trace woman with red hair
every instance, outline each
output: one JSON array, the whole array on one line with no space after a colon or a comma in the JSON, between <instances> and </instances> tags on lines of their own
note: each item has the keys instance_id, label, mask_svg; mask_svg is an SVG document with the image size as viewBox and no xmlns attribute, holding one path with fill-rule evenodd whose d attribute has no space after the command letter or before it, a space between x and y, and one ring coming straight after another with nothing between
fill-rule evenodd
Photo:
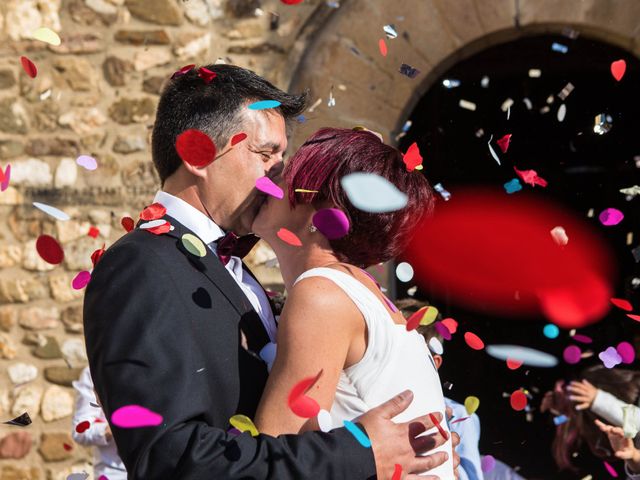
<instances>
[{"instance_id":1,"label":"woman with red hair","mask_svg":"<svg viewBox=\"0 0 640 480\"><path fill-rule=\"evenodd\" d=\"M271 245L278 258L288 297L278 325L277 353L255 421L259 430L267 434L276 435L320 428L316 418L305 419L296 415L286 406L289 393L300 380L322 373L306 395L317 401L322 409L329 411L333 427L342 426L344 420L353 420L370 408L406 389L414 392L413 404L395 420L402 421L433 412L445 413L444 399L437 371L423 337L415 331L407 332L405 318L384 295L373 279L362 269L391 259L400 254L411 239L412 229L433 210L434 193L420 171L408 171L399 150L385 144L371 131L323 128L306 141L286 165L280 185L286 193L282 201L270 196L254 220L252 230ZM341 184L342 177L357 172L374 174L391 183L409 198L405 207L391 212L375 213L355 208ZM327 238L313 223L314 214L323 209L338 209L349 219L348 233L340 238ZM445 434L448 440L439 450L448 456L448 461L428 473L444 479L454 479L450 434L444 420L440 429L430 435ZM277 235L282 228L292 232L300 242L284 241Z\"/></svg>"}]
</instances>

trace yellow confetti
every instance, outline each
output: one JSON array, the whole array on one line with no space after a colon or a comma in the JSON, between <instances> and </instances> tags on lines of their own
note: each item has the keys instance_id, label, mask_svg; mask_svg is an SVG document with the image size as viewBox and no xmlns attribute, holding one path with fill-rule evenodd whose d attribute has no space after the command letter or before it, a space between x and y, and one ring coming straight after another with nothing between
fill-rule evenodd
<instances>
[{"instance_id":1,"label":"yellow confetti","mask_svg":"<svg viewBox=\"0 0 640 480\"><path fill-rule=\"evenodd\" d=\"M54 46L58 46L61 44L61 40L57 33L46 27L41 27L32 33L32 38L49 44Z\"/></svg>"},{"instance_id":2,"label":"yellow confetti","mask_svg":"<svg viewBox=\"0 0 640 480\"><path fill-rule=\"evenodd\" d=\"M479 407L480 403L480 399L474 396L469 396L465 399L464 404L465 408L469 415L471 415L476 412Z\"/></svg>"},{"instance_id":3,"label":"yellow confetti","mask_svg":"<svg viewBox=\"0 0 640 480\"><path fill-rule=\"evenodd\" d=\"M299 189L295 189L295 192L300 193L317 193L319 192L315 190Z\"/></svg>"},{"instance_id":4,"label":"yellow confetti","mask_svg":"<svg viewBox=\"0 0 640 480\"><path fill-rule=\"evenodd\" d=\"M256 427L250 418L244 415L235 415L230 418L229 423L238 430L242 432L249 431L252 436L257 436L259 433Z\"/></svg>"},{"instance_id":5,"label":"yellow confetti","mask_svg":"<svg viewBox=\"0 0 640 480\"><path fill-rule=\"evenodd\" d=\"M193 255L198 257L202 257L206 256L207 249L203 242L199 238L192 234L188 233L183 235L181 239L183 245L187 251Z\"/></svg>"},{"instance_id":6,"label":"yellow confetti","mask_svg":"<svg viewBox=\"0 0 640 480\"><path fill-rule=\"evenodd\" d=\"M413 169L416 170L423 170L423 165L421 164L419 165L418 165Z\"/></svg>"},{"instance_id":7,"label":"yellow confetti","mask_svg":"<svg viewBox=\"0 0 640 480\"><path fill-rule=\"evenodd\" d=\"M429 307L426 307L423 315L420 321L420 325L424 326L429 325L435 321L439 312L438 313L438 309L432 306L427 306Z\"/></svg>"}]
</instances>

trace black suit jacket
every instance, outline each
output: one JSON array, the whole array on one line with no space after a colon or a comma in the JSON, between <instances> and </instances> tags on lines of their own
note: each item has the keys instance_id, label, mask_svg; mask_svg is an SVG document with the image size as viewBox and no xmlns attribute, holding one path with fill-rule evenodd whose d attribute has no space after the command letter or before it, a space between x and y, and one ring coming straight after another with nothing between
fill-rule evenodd
<instances>
[{"instance_id":1,"label":"black suit jacket","mask_svg":"<svg viewBox=\"0 0 640 480\"><path fill-rule=\"evenodd\" d=\"M353 480L371 478L376 474L372 450L363 448L344 428L329 433L311 432L299 436L285 435L276 438L264 435L252 437L247 433L237 436L227 435L230 417L238 413L253 417L267 378L266 365L254 354L241 347L241 325L250 347L257 349L266 335L258 317L247 298L215 255L209 250L204 258L194 257L184 249L180 237L189 230L170 217L165 217L176 229L161 236L137 229L125 235L107 250L95 268L85 294L84 315L85 337L91 372L97 393L111 427L121 457L127 467L129 479L143 480L168 479L346 479ZM120 428L111 423L111 414L120 407L133 404L141 405L161 415L164 423L156 427Z\"/></svg>"}]
</instances>

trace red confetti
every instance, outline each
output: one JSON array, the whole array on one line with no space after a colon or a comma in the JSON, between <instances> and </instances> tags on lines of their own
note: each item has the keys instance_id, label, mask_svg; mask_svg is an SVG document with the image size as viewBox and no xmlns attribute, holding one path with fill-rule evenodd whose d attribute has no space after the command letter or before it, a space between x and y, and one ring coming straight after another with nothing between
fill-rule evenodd
<instances>
[{"instance_id":1,"label":"red confetti","mask_svg":"<svg viewBox=\"0 0 640 480\"><path fill-rule=\"evenodd\" d=\"M36 65L28 58L22 55L21 59L21 63L23 68L27 75L31 77L31 78L35 78L36 77L38 72L37 69Z\"/></svg>"},{"instance_id":2,"label":"red confetti","mask_svg":"<svg viewBox=\"0 0 640 480\"><path fill-rule=\"evenodd\" d=\"M89 421L83 421L76 425L75 429L77 433L83 433L90 428L91 425Z\"/></svg>"},{"instance_id":3,"label":"red confetti","mask_svg":"<svg viewBox=\"0 0 640 480\"><path fill-rule=\"evenodd\" d=\"M89 236L95 239L96 238L97 238L100 232L100 231L97 227L93 226L92 226L89 228L88 235Z\"/></svg>"},{"instance_id":4,"label":"red confetti","mask_svg":"<svg viewBox=\"0 0 640 480\"><path fill-rule=\"evenodd\" d=\"M458 322L452 318L446 318L441 321L441 322L447 329L452 335L456 333L458 325Z\"/></svg>"},{"instance_id":5,"label":"red confetti","mask_svg":"<svg viewBox=\"0 0 640 480\"><path fill-rule=\"evenodd\" d=\"M611 63L611 72L616 81L620 81L623 77L625 73L626 69L626 64L625 60L618 60Z\"/></svg>"},{"instance_id":6,"label":"red confetti","mask_svg":"<svg viewBox=\"0 0 640 480\"><path fill-rule=\"evenodd\" d=\"M235 135L234 135L231 140L231 145L232 147L236 145L241 142L247 138L247 134L245 133L239 133Z\"/></svg>"},{"instance_id":7,"label":"red confetti","mask_svg":"<svg viewBox=\"0 0 640 480\"><path fill-rule=\"evenodd\" d=\"M73 447L71 447L73 446L66 443L63 443L63 448L67 451L71 451Z\"/></svg>"},{"instance_id":8,"label":"red confetti","mask_svg":"<svg viewBox=\"0 0 640 480\"><path fill-rule=\"evenodd\" d=\"M160 219L166 215L166 208L162 204L158 203L154 203L143 210L140 214L140 219L146 221L150 221Z\"/></svg>"},{"instance_id":9,"label":"red confetti","mask_svg":"<svg viewBox=\"0 0 640 480\"><path fill-rule=\"evenodd\" d=\"M613 298L610 299L610 300L612 304L621 309L627 311L632 311L633 307L629 301L625 299Z\"/></svg>"},{"instance_id":10,"label":"red confetti","mask_svg":"<svg viewBox=\"0 0 640 480\"><path fill-rule=\"evenodd\" d=\"M420 322L424 315L428 307L422 307L408 318L406 324L406 330L409 331L416 329L420 324Z\"/></svg>"},{"instance_id":11,"label":"red confetti","mask_svg":"<svg viewBox=\"0 0 640 480\"><path fill-rule=\"evenodd\" d=\"M388 50L387 51L387 46L384 39L380 39L379 42L379 50L382 56L385 57L387 56Z\"/></svg>"},{"instance_id":12,"label":"red confetti","mask_svg":"<svg viewBox=\"0 0 640 480\"><path fill-rule=\"evenodd\" d=\"M157 235L165 234L171 230L171 224L168 222L166 222L162 224L151 228L148 228L144 229L144 230L154 234Z\"/></svg>"},{"instance_id":13,"label":"red confetti","mask_svg":"<svg viewBox=\"0 0 640 480\"><path fill-rule=\"evenodd\" d=\"M633 320L640 322L640 315L631 314L627 314L627 316Z\"/></svg>"},{"instance_id":14,"label":"red confetti","mask_svg":"<svg viewBox=\"0 0 640 480\"><path fill-rule=\"evenodd\" d=\"M61 263L64 258L64 253L62 248L56 239L48 235L40 235L36 241L36 249L41 258L48 263L56 265Z\"/></svg>"},{"instance_id":15,"label":"red confetti","mask_svg":"<svg viewBox=\"0 0 640 480\"><path fill-rule=\"evenodd\" d=\"M518 170L515 166L514 168L516 173L524 182L533 186L539 185L545 188L548 184L548 182L542 178L538 176L537 172L534 170Z\"/></svg>"},{"instance_id":16,"label":"red confetti","mask_svg":"<svg viewBox=\"0 0 640 480\"><path fill-rule=\"evenodd\" d=\"M511 407L516 411L522 411L527 406L528 400L525 394L522 390L516 390L511 394L510 401Z\"/></svg>"},{"instance_id":17,"label":"red confetti","mask_svg":"<svg viewBox=\"0 0 640 480\"><path fill-rule=\"evenodd\" d=\"M406 152L403 156L403 160L409 172L413 171L417 166L422 164L423 159L420 153L419 148L416 142L410 145Z\"/></svg>"},{"instance_id":18,"label":"red confetti","mask_svg":"<svg viewBox=\"0 0 640 480\"><path fill-rule=\"evenodd\" d=\"M476 350L482 350L484 347L484 342L475 334L471 332L466 332L464 335L464 339L468 346L473 349Z\"/></svg>"},{"instance_id":19,"label":"red confetti","mask_svg":"<svg viewBox=\"0 0 640 480\"><path fill-rule=\"evenodd\" d=\"M0 192L4 191L8 188L10 179L11 170L11 166L12 165L8 164L5 169L4 173L3 174L4 178L0 183ZM0 167L0 171L2 170Z\"/></svg>"},{"instance_id":20,"label":"red confetti","mask_svg":"<svg viewBox=\"0 0 640 480\"><path fill-rule=\"evenodd\" d=\"M319 404L313 399L305 395L319 379L323 372L321 369L320 372L314 377L309 377L302 380L295 385L290 392L288 398L288 404L293 413L302 418L311 418L316 416L320 410Z\"/></svg>"},{"instance_id":21,"label":"red confetti","mask_svg":"<svg viewBox=\"0 0 640 480\"><path fill-rule=\"evenodd\" d=\"M105 245L103 244L101 248L94 251L91 256L91 259L93 266L94 269L95 267L105 252Z\"/></svg>"},{"instance_id":22,"label":"red confetti","mask_svg":"<svg viewBox=\"0 0 640 480\"><path fill-rule=\"evenodd\" d=\"M183 67L174 73L171 78L173 79L180 76L184 75L190 71L195 67L195 64L191 64Z\"/></svg>"},{"instance_id":23,"label":"red confetti","mask_svg":"<svg viewBox=\"0 0 640 480\"><path fill-rule=\"evenodd\" d=\"M180 134L177 138L176 143L176 149L179 155L184 162L198 168L202 168L214 161L216 153L216 148L210 137L203 132L196 129L189 129Z\"/></svg>"},{"instance_id":24,"label":"red confetti","mask_svg":"<svg viewBox=\"0 0 640 480\"><path fill-rule=\"evenodd\" d=\"M435 425L439 432L443 437L443 438L448 439L448 435L447 433L442 427L440 423L433 413L429 413L429 416L431 420Z\"/></svg>"},{"instance_id":25,"label":"red confetti","mask_svg":"<svg viewBox=\"0 0 640 480\"><path fill-rule=\"evenodd\" d=\"M295 5L300 3L304 0L281 0L282 3L286 5Z\"/></svg>"},{"instance_id":26,"label":"red confetti","mask_svg":"<svg viewBox=\"0 0 640 480\"><path fill-rule=\"evenodd\" d=\"M105 423L106 421L100 418L96 418L94 421L94 423Z\"/></svg>"},{"instance_id":27,"label":"red confetti","mask_svg":"<svg viewBox=\"0 0 640 480\"><path fill-rule=\"evenodd\" d=\"M394 467L394 472L391 480L401 480L402 473L402 469L401 465L397 464L395 464Z\"/></svg>"},{"instance_id":28,"label":"red confetti","mask_svg":"<svg viewBox=\"0 0 640 480\"><path fill-rule=\"evenodd\" d=\"M523 362L523 361L515 359L507 358L506 362L507 366L510 370L515 370L522 366Z\"/></svg>"},{"instance_id":29,"label":"red confetti","mask_svg":"<svg viewBox=\"0 0 640 480\"><path fill-rule=\"evenodd\" d=\"M298 247L303 245L302 244L301 240L292 232L282 227L277 233L277 235L281 240L290 245Z\"/></svg>"},{"instance_id":30,"label":"red confetti","mask_svg":"<svg viewBox=\"0 0 640 480\"><path fill-rule=\"evenodd\" d=\"M469 416L454 420L451 423L451 425L462 422L469 419L470 418Z\"/></svg>"},{"instance_id":31,"label":"red confetti","mask_svg":"<svg viewBox=\"0 0 640 480\"><path fill-rule=\"evenodd\" d=\"M2 167L0 167L0 184L2 184L5 180L5 173L3 171Z\"/></svg>"},{"instance_id":32,"label":"red confetti","mask_svg":"<svg viewBox=\"0 0 640 480\"><path fill-rule=\"evenodd\" d=\"M133 219L130 217L126 216L121 219L121 224L127 233L134 229L135 223Z\"/></svg>"},{"instance_id":33,"label":"red confetti","mask_svg":"<svg viewBox=\"0 0 640 480\"><path fill-rule=\"evenodd\" d=\"M217 74L214 72L204 67L202 67L198 69L198 76L204 80L205 84L209 84L216 78Z\"/></svg>"},{"instance_id":34,"label":"red confetti","mask_svg":"<svg viewBox=\"0 0 640 480\"><path fill-rule=\"evenodd\" d=\"M506 153L509 147L510 141L512 134L506 134L496 142L500 149L501 149L502 153Z\"/></svg>"}]
</instances>

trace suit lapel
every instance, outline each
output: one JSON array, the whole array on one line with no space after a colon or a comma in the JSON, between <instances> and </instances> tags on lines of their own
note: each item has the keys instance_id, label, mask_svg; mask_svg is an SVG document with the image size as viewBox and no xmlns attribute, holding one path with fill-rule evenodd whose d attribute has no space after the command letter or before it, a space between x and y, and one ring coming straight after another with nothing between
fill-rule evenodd
<instances>
[{"instance_id":1,"label":"suit lapel","mask_svg":"<svg viewBox=\"0 0 640 480\"><path fill-rule=\"evenodd\" d=\"M249 274L256 282L262 289L268 301L273 315L276 320L276 324L277 324L276 313L276 309L271 297L270 297L265 289L257 278L244 262L242 263L243 267L243 270Z\"/></svg>"}]
</instances>

